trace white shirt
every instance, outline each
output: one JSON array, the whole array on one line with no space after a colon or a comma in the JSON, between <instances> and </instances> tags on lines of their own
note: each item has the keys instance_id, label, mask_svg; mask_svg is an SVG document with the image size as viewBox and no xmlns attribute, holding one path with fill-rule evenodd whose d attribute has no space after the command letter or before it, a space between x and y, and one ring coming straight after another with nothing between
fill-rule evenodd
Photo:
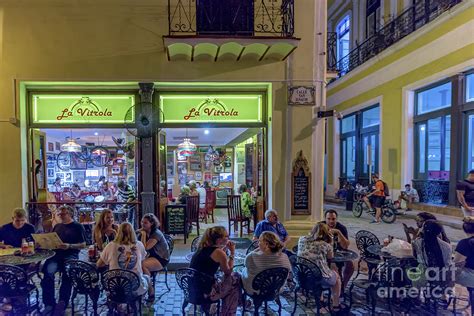
<instances>
[{"instance_id":1,"label":"white shirt","mask_svg":"<svg viewBox=\"0 0 474 316\"><path fill-rule=\"evenodd\" d=\"M137 241L135 245L121 245L115 242L108 243L99 257L108 265L110 270L115 269L122 269L134 272L140 278L140 285L137 291L137 295L143 295L147 290L148 282L146 278L143 276L142 263L146 256L146 251L143 242Z\"/></svg>"},{"instance_id":2,"label":"white shirt","mask_svg":"<svg viewBox=\"0 0 474 316\"><path fill-rule=\"evenodd\" d=\"M413 188L409 189L411 190L405 190L405 192L408 196L413 198L414 202L419 202L419 196L417 190Z\"/></svg>"},{"instance_id":3,"label":"white shirt","mask_svg":"<svg viewBox=\"0 0 474 316\"><path fill-rule=\"evenodd\" d=\"M202 187L200 187L195 190L199 193L199 198L200 208L204 208L205 207L206 197L206 190Z\"/></svg>"}]
</instances>

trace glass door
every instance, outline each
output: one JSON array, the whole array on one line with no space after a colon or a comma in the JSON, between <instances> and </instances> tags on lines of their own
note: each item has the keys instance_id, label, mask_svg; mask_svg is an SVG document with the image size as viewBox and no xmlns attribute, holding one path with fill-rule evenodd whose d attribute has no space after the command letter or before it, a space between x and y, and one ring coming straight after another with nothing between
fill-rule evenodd
<instances>
[{"instance_id":1,"label":"glass door","mask_svg":"<svg viewBox=\"0 0 474 316\"><path fill-rule=\"evenodd\" d=\"M466 153L467 163L466 168L466 172L474 169L474 111L472 111L467 114L467 136L466 138L467 142Z\"/></svg>"},{"instance_id":2,"label":"glass door","mask_svg":"<svg viewBox=\"0 0 474 316\"><path fill-rule=\"evenodd\" d=\"M45 133L35 129L31 129L31 164L32 168L30 169L32 173L31 176L32 181L31 187L32 191L31 194L31 198L35 200L37 199L39 190L47 188L46 175L45 169L46 167L46 135Z\"/></svg>"},{"instance_id":3,"label":"glass door","mask_svg":"<svg viewBox=\"0 0 474 316\"><path fill-rule=\"evenodd\" d=\"M359 170L363 171L359 175L359 183L363 178L363 183L370 182L370 175L378 172L378 162L379 158L378 155L379 141L379 137L378 132L369 132L361 135L362 140L360 149L363 157L362 161L362 165Z\"/></svg>"}]
</instances>

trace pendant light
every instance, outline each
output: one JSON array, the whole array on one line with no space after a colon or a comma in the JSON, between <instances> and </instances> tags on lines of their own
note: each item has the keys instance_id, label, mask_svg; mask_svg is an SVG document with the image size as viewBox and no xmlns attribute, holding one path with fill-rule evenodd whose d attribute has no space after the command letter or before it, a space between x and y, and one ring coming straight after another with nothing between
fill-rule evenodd
<instances>
[{"instance_id":1,"label":"pendant light","mask_svg":"<svg viewBox=\"0 0 474 316\"><path fill-rule=\"evenodd\" d=\"M178 154L181 156L192 156L196 153L197 149L197 147L195 144L191 143L190 139L188 137L188 130L186 127L186 136L183 140L183 142L178 145Z\"/></svg>"},{"instance_id":2,"label":"pendant light","mask_svg":"<svg viewBox=\"0 0 474 316\"><path fill-rule=\"evenodd\" d=\"M73 153L78 153L82 152L82 146L76 143L74 139L72 137L72 130L69 132L71 133L70 137L68 137L66 138L67 142L61 145L61 151Z\"/></svg>"}]
</instances>

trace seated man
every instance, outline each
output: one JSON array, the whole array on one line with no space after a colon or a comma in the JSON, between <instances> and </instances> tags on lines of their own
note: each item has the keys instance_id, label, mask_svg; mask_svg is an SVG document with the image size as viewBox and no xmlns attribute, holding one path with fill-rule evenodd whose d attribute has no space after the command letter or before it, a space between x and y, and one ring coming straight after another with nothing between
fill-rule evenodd
<instances>
[{"instance_id":1,"label":"seated man","mask_svg":"<svg viewBox=\"0 0 474 316\"><path fill-rule=\"evenodd\" d=\"M405 201L407 204L406 210L409 211L411 210L408 206L409 203L415 203L419 202L419 197L418 193L416 189L412 188L410 184L406 184L405 187L405 191L401 191L400 196L399 196L397 201L400 209L402 204L402 201Z\"/></svg>"},{"instance_id":2,"label":"seated man","mask_svg":"<svg viewBox=\"0 0 474 316\"><path fill-rule=\"evenodd\" d=\"M338 249L348 249L350 244L347 228L344 225L337 221L338 214L336 210L330 209L325 212L325 221L322 221L329 226L330 232L333 236L333 238L337 237L337 245ZM354 271L354 263L351 261L343 263L337 263L336 265L338 268L343 266L344 268L341 278L342 284L342 290L346 287Z\"/></svg>"},{"instance_id":3,"label":"seated man","mask_svg":"<svg viewBox=\"0 0 474 316\"><path fill-rule=\"evenodd\" d=\"M43 302L45 306L45 314L50 313L54 309L55 315L64 315L65 310L70 299L72 286L70 280L64 271L65 261L73 259L78 259L79 251L86 246L85 230L82 224L75 222L73 219L74 210L69 206L64 205L59 207L57 212L62 222L57 224L53 227L53 232L56 232L63 243L60 248L55 250L55 255L44 263L43 270L44 277L41 283L43 298ZM59 291L59 301L57 305L55 303L55 291L54 287L55 281L55 273L59 271L63 272L62 275L61 285Z\"/></svg>"},{"instance_id":4,"label":"seated man","mask_svg":"<svg viewBox=\"0 0 474 316\"><path fill-rule=\"evenodd\" d=\"M290 238L288 234L282 223L278 222L278 213L274 210L267 210L265 213L265 220L259 222L256 227L254 233L253 240L257 240L260 236L263 231L269 231L275 233L280 239L280 241L284 244L285 248Z\"/></svg>"},{"instance_id":5,"label":"seated man","mask_svg":"<svg viewBox=\"0 0 474 316\"><path fill-rule=\"evenodd\" d=\"M27 216L26 211L22 208L17 208L13 212L12 221L13 222L6 224L0 228L0 241L4 241L2 247L9 247L9 246L17 248L21 247L22 241L24 239L31 240L33 232L35 234L34 226L28 223L27 222Z\"/></svg>"}]
</instances>

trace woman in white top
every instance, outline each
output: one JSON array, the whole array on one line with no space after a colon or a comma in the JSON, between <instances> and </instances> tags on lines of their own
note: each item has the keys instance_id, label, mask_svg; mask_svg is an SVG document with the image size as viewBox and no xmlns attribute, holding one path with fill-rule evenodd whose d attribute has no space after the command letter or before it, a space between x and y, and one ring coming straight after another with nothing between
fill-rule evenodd
<instances>
[{"instance_id":1,"label":"woman in white top","mask_svg":"<svg viewBox=\"0 0 474 316\"><path fill-rule=\"evenodd\" d=\"M254 293L256 290L252 288L252 283L257 274L267 269L281 267L285 268L291 271L291 265L287 255L282 252L283 244L275 233L266 231L261 234L259 238L259 247L247 255L245 262L245 268L242 272L242 283L244 288L247 293Z\"/></svg>"},{"instance_id":2,"label":"woman in white top","mask_svg":"<svg viewBox=\"0 0 474 316\"><path fill-rule=\"evenodd\" d=\"M108 265L110 270L115 269L120 269L132 271L140 278L140 285L136 293L138 295L144 295L151 284L148 276L144 275L142 268L142 262L146 256L146 251L144 246L141 241L137 241L135 233L131 224L127 222L123 222L119 227L116 238L104 248L97 263L98 268Z\"/></svg>"}]
</instances>

